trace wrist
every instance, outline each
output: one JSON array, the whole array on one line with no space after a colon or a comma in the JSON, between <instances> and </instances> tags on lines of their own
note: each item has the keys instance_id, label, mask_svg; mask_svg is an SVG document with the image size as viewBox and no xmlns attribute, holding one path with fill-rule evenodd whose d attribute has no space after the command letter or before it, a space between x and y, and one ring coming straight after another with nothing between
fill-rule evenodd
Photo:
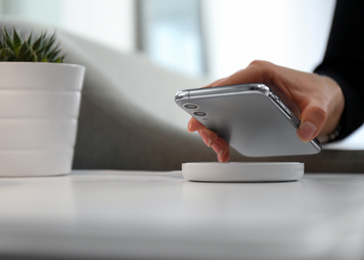
<instances>
[{"instance_id":1,"label":"wrist","mask_svg":"<svg viewBox=\"0 0 364 260\"><path fill-rule=\"evenodd\" d=\"M342 128L341 125L338 125L337 129L335 129L332 133L328 134L325 134L321 133L317 136L317 140L322 144L325 144L336 140L336 138L340 135L341 129Z\"/></svg>"}]
</instances>

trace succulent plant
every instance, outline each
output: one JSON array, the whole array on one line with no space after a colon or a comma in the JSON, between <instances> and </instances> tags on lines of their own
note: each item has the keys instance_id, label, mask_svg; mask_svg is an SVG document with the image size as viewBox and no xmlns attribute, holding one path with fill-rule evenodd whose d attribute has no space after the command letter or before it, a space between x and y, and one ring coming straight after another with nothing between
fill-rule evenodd
<instances>
[{"instance_id":1,"label":"succulent plant","mask_svg":"<svg viewBox=\"0 0 364 260\"><path fill-rule=\"evenodd\" d=\"M10 61L37 62L47 62L62 63L64 59L65 55L60 52L59 44L56 44L56 38L54 33L50 36L46 31L42 32L39 37L33 37L32 31L29 36L23 39L13 26L11 33L4 27L2 29L2 39L0 39L0 61Z\"/></svg>"}]
</instances>

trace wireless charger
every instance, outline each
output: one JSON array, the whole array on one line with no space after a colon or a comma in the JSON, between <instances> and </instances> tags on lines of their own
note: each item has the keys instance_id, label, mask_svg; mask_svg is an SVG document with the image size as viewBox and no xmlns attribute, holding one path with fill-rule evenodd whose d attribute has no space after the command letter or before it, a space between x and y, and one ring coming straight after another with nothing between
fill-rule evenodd
<instances>
[{"instance_id":1,"label":"wireless charger","mask_svg":"<svg viewBox=\"0 0 364 260\"><path fill-rule=\"evenodd\" d=\"M232 162L228 163L208 162L203 162L199 163L186 163L182 164L182 173L184 178L190 181L209 182L270 182L293 181L301 179L304 174L304 163L293 162L263 163L258 163Z\"/></svg>"}]
</instances>

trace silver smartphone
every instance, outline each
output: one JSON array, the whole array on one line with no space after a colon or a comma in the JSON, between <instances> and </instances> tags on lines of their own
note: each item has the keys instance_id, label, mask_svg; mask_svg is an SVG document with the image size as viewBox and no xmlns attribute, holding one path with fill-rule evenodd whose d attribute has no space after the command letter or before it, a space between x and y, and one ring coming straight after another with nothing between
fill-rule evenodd
<instances>
[{"instance_id":1,"label":"silver smartphone","mask_svg":"<svg viewBox=\"0 0 364 260\"><path fill-rule=\"evenodd\" d=\"M296 131L301 121L297 117L267 85L256 83L196 89L191 89L179 91L175 96L176 103L184 110L209 129L215 132L221 137L225 139L230 145L244 156L253 157L300 155L316 154L322 150L319 141L316 139L304 144L296 135Z\"/></svg>"}]
</instances>

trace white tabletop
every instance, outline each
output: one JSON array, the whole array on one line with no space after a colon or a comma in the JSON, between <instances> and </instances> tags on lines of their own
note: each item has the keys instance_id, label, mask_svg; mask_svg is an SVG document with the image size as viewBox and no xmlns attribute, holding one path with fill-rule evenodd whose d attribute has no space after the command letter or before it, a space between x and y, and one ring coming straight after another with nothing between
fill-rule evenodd
<instances>
[{"instance_id":1,"label":"white tabletop","mask_svg":"<svg viewBox=\"0 0 364 260\"><path fill-rule=\"evenodd\" d=\"M32 178L0 178L0 255L25 256L84 257L88 259L100 258L139 259L364 259L364 174L353 175L345 174L305 174L302 180L294 182L270 183L201 183L184 181L180 172L94 171L75 171L69 176Z\"/></svg>"}]
</instances>

